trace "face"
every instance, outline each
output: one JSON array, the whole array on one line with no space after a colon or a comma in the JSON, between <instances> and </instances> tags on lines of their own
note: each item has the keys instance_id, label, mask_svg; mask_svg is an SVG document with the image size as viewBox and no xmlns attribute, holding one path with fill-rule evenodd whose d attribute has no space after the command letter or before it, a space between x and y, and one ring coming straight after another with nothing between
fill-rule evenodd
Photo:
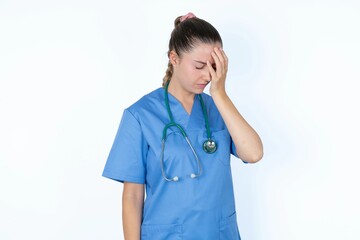
<instances>
[{"instance_id":1,"label":"face","mask_svg":"<svg viewBox=\"0 0 360 240\"><path fill-rule=\"evenodd\" d=\"M211 44L199 43L189 52L182 53L180 57L174 52L170 53L170 60L173 65L174 72L173 73L170 86L173 85L173 90L175 87L177 92L181 91L185 93L192 94L198 94L202 93L207 85L211 80L211 76L208 68L206 63L208 60L215 70L215 64L214 60L211 55L215 48L221 48L221 44L217 43Z\"/></svg>"}]
</instances>

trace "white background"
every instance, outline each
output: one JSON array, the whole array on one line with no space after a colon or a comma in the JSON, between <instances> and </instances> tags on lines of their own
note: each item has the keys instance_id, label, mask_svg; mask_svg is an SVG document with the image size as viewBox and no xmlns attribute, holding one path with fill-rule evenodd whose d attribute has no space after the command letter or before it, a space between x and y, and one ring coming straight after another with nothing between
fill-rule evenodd
<instances>
[{"instance_id":1,"label":"white background","mask_svg":"<svg viewBox=\"0 0 360 240\"><path fill-rule=\"evenodd\" d=\"M295 1L276 0L240 1L120 1L110 0L14 1L0 0L0 239L122 239L121 206L122 184L100 177L119 123L123 109L148 92L160 86L167 63L166 52L174 18L190 11L213 24L221 33L230 63L227 84L228 93L239 110L260 135L264 143L265 155L262 161L253 165L246 165L233 158L232 163L239 226L243 240L360 239L359 148L359 128L360 32L360 3L356 1L315 0Z\"/></svg>"}]
</instances>

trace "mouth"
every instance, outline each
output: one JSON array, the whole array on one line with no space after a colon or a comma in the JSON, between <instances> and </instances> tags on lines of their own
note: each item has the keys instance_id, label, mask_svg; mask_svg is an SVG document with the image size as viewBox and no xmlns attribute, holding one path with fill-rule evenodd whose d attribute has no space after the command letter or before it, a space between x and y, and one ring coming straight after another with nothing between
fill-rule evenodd
<instances>
[{"instance_id":1,"label":"mouth","mask_svg":"<svg viewBox=\"0 0 360 240\"><path fill-rule=\"evenodd\" d=\"M209 83L205 83L203 84L197 84L198 87L202 89L204 89L207 85Z\"/></svg>"}]
</instances>

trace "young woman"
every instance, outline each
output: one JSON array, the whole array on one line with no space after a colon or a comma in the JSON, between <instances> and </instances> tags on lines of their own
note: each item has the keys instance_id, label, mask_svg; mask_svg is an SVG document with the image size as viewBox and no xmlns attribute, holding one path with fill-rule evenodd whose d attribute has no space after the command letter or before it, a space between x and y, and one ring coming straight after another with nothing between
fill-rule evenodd
<instances>
[{"instance_id":1,"label":"young woman","mask_svg":"<svg viewBox=\"0 0 360 240\"><path fill-rule=\"evenodd\" d=\"M228 59L222 48L222 40L218 32L212 25L190 13L177 18L170 38L168 55L169 63L163 83L163 87L149 93L125 110L102 176L104 176L124 183L122 203L124 236L126 240L138 239L147 240L181 239L188 240L214 239L239 240L240 236L237 225L230 161L231 153L249 164L261 160L263 153L262 143L258 135L239 113L226 93L225 82L228 65ZM211 97L203 92L204 88L209 84Z\"/></svg>"}]
</instances>

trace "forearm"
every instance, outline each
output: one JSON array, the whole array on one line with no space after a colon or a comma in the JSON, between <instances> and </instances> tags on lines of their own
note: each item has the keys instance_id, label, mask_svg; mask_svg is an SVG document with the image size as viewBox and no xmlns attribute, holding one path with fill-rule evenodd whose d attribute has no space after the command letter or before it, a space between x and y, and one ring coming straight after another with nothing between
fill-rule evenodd
<instances>
[{"instance_id":1,"label":"forearm","mask_svg":"<svg viewBox=\"0 0 360 240\"><path fill-rule=\"evenodd\" d=\"M142 217L143 205L144 199L143 194L136 194L129 192L128 192L124 189L122 201L122 208L123 228L125 240L140 240L141 225Z\"/></svg>"},{"instance_id":2,"label":"forearm","mask_svg":"<svg viewBox=\"0 0 360 240\"><path fill-rule=\"evenodd\" d=\"M236 153L242 160L246 162L253 163L258 161L262 158L263 154L263 148L261 140L259 136L256 132L247 122L242 116L236 108L230 99L227 95L225 91L219 91L211 95L228 129L234 143L236 147Z\"/></svg>"}]
</instances>

